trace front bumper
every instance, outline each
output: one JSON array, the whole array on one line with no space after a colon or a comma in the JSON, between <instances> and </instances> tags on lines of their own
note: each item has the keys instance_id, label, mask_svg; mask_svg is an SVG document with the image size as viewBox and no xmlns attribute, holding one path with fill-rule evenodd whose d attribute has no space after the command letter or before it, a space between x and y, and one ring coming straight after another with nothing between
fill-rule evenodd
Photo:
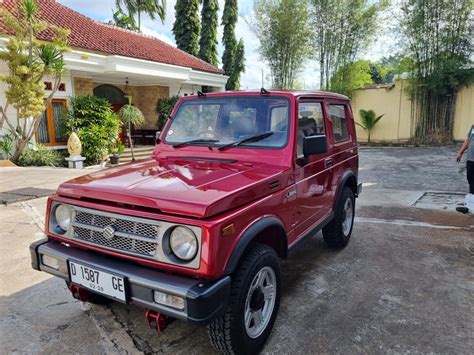
<instances>
[{"instance_id":1,"label":"front bumper","mask_svg":"<svg viewBox=\"0 0 474 355\"><path fill-rule=\"evenodd\" d=\"M46 238L31 244L30 249L33 269L46 272L69 281L68 260L72 259L106 271L121 275L127 280L128 290L128 302L179 319L198 324L205 324L221 314L225 311L230 293L231 278L226 276L216 281L202 281L190 278L167 274L159 271L100 254L70 247ZM153 294L154 290L181 297L185 300L184 310L179 310L163 305L154 302ZM42 263L42 254L55 258L59 261L59 269L56 270L47 266Z\"/></svg>"}]
</instances>

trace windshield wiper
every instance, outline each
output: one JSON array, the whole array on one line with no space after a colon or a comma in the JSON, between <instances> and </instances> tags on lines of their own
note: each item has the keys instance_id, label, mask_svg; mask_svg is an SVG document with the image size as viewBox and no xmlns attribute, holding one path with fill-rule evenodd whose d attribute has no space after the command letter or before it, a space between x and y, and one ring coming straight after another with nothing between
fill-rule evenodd
<instances>
[{"instance_id":1,"label":"windshield wiper","mask_svg":"<svg viewBox=\"0 0 474 355\"><path fill-rule=\"evenodd\" d=\"M247 137L240 140L223 145L218 148L218 150L222 150L227 148L234 147L250 142L256 142L264 139L274 134L274 132L270 131L259 134Z\"/></svg>"},{"instance_id":2,"label":"windshield wiper","mask_svg":"<svg viewBox=\"0 0 474 355\"><path fill-rule=\"evenodd\" d=\"M194 139L192 140L186 141L178 143L172 144L173 147L176 148L184 146L193 144L210 143L215 143L219 141L220 140L214 139Z\"/></svg>"}]
</instances>

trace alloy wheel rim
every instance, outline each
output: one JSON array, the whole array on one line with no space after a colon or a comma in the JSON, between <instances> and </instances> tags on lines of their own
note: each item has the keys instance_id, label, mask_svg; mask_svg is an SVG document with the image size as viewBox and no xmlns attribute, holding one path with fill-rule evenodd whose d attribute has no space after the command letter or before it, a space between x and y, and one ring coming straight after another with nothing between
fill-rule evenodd
<instances>
[{"instance_id":1,"label":"alloy wheel rim","mask_svg":"<svg viewBox=\"0 0 474 355\"><path fill-rule=\"evenodd\" d=\"M244 320L246 333L252 339L259 337L264 331L268 325L272 316L276 298L276 278L274 270L268 266L264 266L255 276L248 291L246 299Z\"/></svg>"},{"instance_id":2,"label":"alloy wheel rim","mask_svg":"<svg viewBox=\"0 0 474 355\"><path fill-rule=\"evenodd\" d=\"M351 198L347 198L344 204L343 212L342 225L342 230L345 237L349 235L352 226L353 214L353 206Z\"/></svg>"}]
</instances>

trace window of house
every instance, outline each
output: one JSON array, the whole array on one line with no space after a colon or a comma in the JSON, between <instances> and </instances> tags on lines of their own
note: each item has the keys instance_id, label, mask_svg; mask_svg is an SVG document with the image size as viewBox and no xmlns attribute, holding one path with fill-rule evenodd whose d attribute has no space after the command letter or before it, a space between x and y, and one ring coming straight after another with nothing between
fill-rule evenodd
<instances>
[{"instance_id":1,"label":"window of house","mask_svg":"<svg viewBox=\"0 0 474 355\"><path fill-rule=\"evenodd\" d=\"M66 105L66 100L54 99L44 112L40 121L37 132L36 137L37 142L46 145L62 145L66 144L66 139L64 130L62 127L62 120L65 113Z\"/></svg>"},{"instance_id":2,"label":"window of house","mask_svg":"<svg viewBox=\"0 0 474 355\"><path fill-rule=\"evenodd\" d=\"M333 129L334 139L336 143L341 141L348 140L349 138L348 124L345 111L345 105L329 105L329 113L332 124Z\"/></svg>"}]
</instances>

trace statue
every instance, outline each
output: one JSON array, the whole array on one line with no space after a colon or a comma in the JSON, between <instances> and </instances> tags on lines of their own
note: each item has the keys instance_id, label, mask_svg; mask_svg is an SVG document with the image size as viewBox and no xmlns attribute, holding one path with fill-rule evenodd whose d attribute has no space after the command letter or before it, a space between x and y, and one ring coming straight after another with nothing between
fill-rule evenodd
<instances>
[{"instance_id":1,"label":"statue","mask_svg":"<svg viewBox=\"0 0 474 355\"><path fill-rule=\"evenodd\" d=\"M80 156L82 151L82 144L78 136L74 131L70 136L67 143L68 153L69 151L70 156Z\"/></svg>"},{"instance_id":2,"label":"statue","mask_svg":"<svg viewBox=\"0 0 474 355\"><path fill-rule=\"evenodd\" d=\"M85 158L81 156L82 148L82 144L77 134L74 131L70 136L67 143L68 153L69 151L70 156L65 158L68 163L69 168L82 169Z\"/></svg>"}]
</instances>

